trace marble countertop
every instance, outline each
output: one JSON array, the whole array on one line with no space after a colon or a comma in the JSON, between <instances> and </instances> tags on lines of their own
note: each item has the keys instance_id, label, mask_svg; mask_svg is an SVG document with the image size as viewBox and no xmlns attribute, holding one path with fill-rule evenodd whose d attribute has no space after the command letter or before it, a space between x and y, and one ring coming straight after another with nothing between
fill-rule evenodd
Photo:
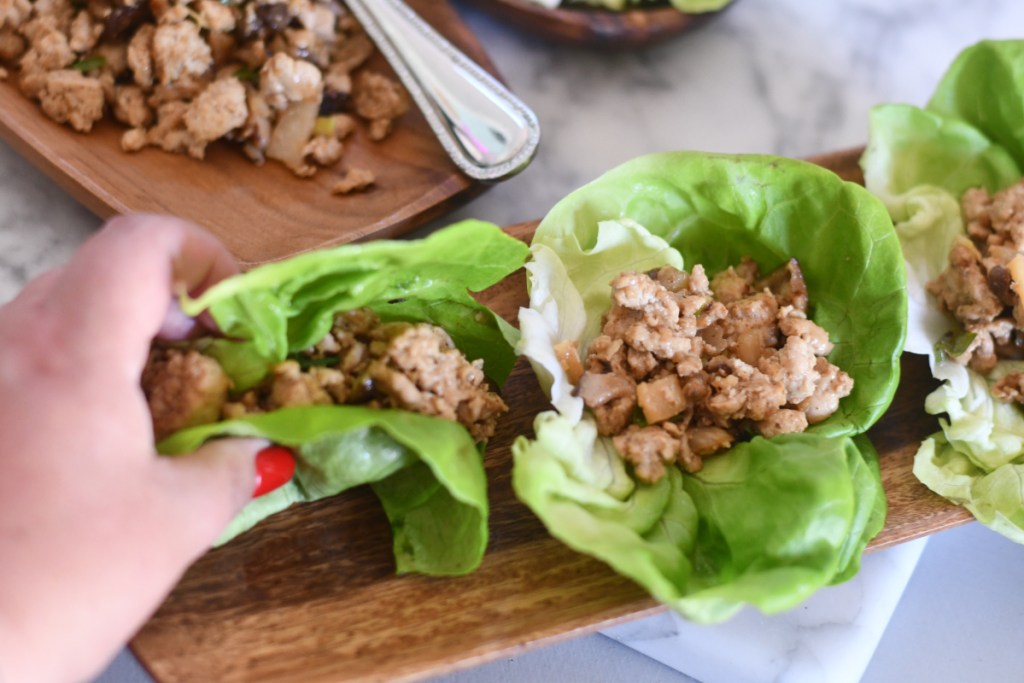
<instances>
[{"instance_id":1,"label":"marble countertop","mask_svg":"<svg viewBox=\"0 0 1024 683\"><path fill-rule=\"evenodd\" d=\"M674 149L774 153L800 157L864 144L869 107L888 100L922 104L958 50L980 39L1018 37L1024 25L1024 4L1016 0L833 0L738 0L734 7L695 32L649 49L614 52L554 46L510 30L471 8L459 6L513 89L536 109L545 132L538 157L528 169L434 225L470 216L506 225L542 216L560 197L620 162L644 153ZM974 524L867 558L863 575L851 584L826 591L789 615L767 620L751 613L724 627L696 631L665 614L438 679L447 683L549 680L574 681L806 681L823 680L904 681L1006 680L1024 671L1024 593L1017 588L1024 571L1024 549ZM66 260L100 222L4 144L0 142L0 302L10 299L30 277ZM126 654L100 680L107 683L149 680Z\"/></svg>"}]
</instances>

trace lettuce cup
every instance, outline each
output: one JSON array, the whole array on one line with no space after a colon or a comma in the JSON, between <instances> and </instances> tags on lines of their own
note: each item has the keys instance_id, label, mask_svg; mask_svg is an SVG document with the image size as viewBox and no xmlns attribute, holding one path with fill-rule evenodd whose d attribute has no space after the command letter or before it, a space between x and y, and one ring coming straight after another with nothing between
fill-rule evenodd
<instances>
[{"instance_id":1,"label":"lettuce cup","mask_svg":"<svg viewBox=\"0 0 1024 683\"><path fill-rule=\"evenodd\" d=\"M553 9L560 6L583 6L587 5L604 9L616 11L624 11L628 9L642 8L647 0L529 0L537 4ZM680 12L689 13L698 13L719 11L734 0L670 0L669 4Z\"/></svg>"},{"instance_id":2,"label":"lettuce cup","mask_svg":"<svg viewBox=\"0 0 1024 683\"><path fill-rule=\"evenodd\" d=\"M532 242L529 272L530 307L520 311L521 352L529 358L555 409L537 416L534 441L521 436L514 445L513 488L553 535L574 549L601 559L691 620L708 623L725 620L747 603L769 614L791 608L821 587L848 579L857 572L862 551L884 523L886 507L875 450L862 434L882 415L894 396L906 326L905 276L898 241L884 206L862 188L810 163L765 156L735 156L688 152L649 155L624 164L564 198L542 221ZM635 442L646 440L652 448L634 449Z\"/></svg>"},{"instance_id":3,"label":"lettuce cup","mask_svg":"<svg viewBox=\"0 0 1024 683\"><path fill-rule=\"evenodd\" d=\"M397 571L443 575L463 574L478 566L488 540L488 506L481 450L506 406L487 383L502 384L513 367L518 332L472 297L522 266L528 247L491 224L467 220L418 241L379 241L308 253L227 279L195 299L185 299L181 307L189 315L209 314L221 334L180 345L154 348L143 381L159 440L158 451L169 455L190 452L209 439L231 436L260 437L290 449L297 459L294 476L282 486L251 501L225 531L221 543L292 504L321 499L361 484L370 484L391 523Z\"/></svg>"},{"instance_id":4,"label":"lettuce cup","mask_svg":"<svg viewBox=\"0 0 1024 683\"><path fill-rule=\"evenodd\" d=\"M1024 474L1024 417L1020 408L1024 363L1024 310L1020 299L1024 280L1024 184L1024 41L985 41L965 49L952 63L925 108L896 103L879 106L871 112L869 144L861 161L868 189L882 199L892 216L905 255L910 305L907 351L929 356L932 373L944 383L926 398L925 410L939 417L940 431L923 442L914 460L914 474L933 491L968 509L979 521L1017 542L1024 542L1024 494L1019 483Z\"/></svg>"}]
</instances>

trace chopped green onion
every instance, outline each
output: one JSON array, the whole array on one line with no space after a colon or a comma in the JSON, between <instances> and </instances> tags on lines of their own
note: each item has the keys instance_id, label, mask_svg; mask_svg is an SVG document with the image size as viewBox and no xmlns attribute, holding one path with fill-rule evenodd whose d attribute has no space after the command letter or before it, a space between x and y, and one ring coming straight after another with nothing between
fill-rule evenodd
<instances>
[{"instance_id":1,"label":"chopped green onion","mask_svg":"<svg viewBox=\"0 0 1024 683\"><path fill-rule=\"evenodd\" d=\"M257 82L259 78L259 72L248 66L243 66L235 71L233 75L240 80L252 82Z\"/></svg>"},{"instance_id":2,"label":"chopped green onion","mask_svg":"<svg viewBox=\"0 0 1024 683\"><path fill-rule=\"evenodd\" d=\"M963 355L974 341L977 333L962 331L956 332L952 331L948 332L936 342L935 347L936 356L940 361L957 357Z\"/></svg>"},{"instance_id":3,"label":"chopped green onion","mask_svg":"<svg viewBox=\"0 0 1024 683\"><path fill-rule=\"evenodd\" d=\"M83 73L102 68L106 65L106 58L100 54L92 57L85 58L71 65L73 66L70 67Z\"/></svg>"},{"instance_id":4,"label":"chopped green onion","mask_svg":"<svg viewBox=\"0 0 1024 683\"><path fill-rule=\"evenodd\" d=\"M335 134L336 127L334 118L330 116L321 116L316 119L314 130L314 134L318 136L333 137Z\"/></svg>"}]
</instances>

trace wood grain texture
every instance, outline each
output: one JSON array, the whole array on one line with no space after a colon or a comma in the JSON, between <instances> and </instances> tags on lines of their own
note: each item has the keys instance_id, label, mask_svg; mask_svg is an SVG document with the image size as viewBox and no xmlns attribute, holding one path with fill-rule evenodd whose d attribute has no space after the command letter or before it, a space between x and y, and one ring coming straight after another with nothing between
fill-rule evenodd
<instances>
[{"instance_id":1,"label":"wood grain texture","mask_svg":"<svg viewBox=\"0 0 1024 683\"><path fill-rule=\"evenodd\" d=\"M150 147L135 155L122 152L118 141L125 128L107 119L85 136L54 122L17 90L13 77L0 84L0 136L79 201L101 217L130 212L151 212L177 215L206 227L224 241L245 267L325 246L362 239L397 235L414 228L480 193L486 187L464 176L449 159L416 107L397 122L394 133L381 143L370 142L363 128L346 141L346 152L340 167L370 168L377 176L377 185L366 192L343 196L331 196L330 189L337 178L337 169L321 169L313 179L300 179L273 161L261 166L252 165L239 149L222 142L211 145L203 162ZM450 40L492 73L497 73L482 47L446 0L409 0L409 4ZM377 54L369 67L394 75L384 58Z\"/></svg>"},{"instance_id":2,"label":"wood grain texture","mask_svg":"<svg viewBox=\"0 0 1024 683\"><path fill-rule=\"evenodd\" d=\"M373 494L366 487L281 513L224 547L211 551L191 568L171 596L131 643L136 654L158 681L400 681L430 676L510 655L518 651L661 610L644 591L599 562L576 553L551 538L530 511L515 499L511 486L511 442L519 435L532 435L533 416L548 405L525 361L519 363L502 393L512 409L490 445L485 460L489 484L491 543L479 571L463 578L395 577L388 524ZM911 460L920 440L937 429L935 418L923 413L923 398L934 385L924 358L907 355L902 362L903 379L893 406L869 434L878 450L890 510L885 528L870 546L874 551L969 521L969 514L931 493L911 475ZM522 270L483 294L483 299L510 322L527 302ZM859 149L817 159L846 177L856 180ZM528 240L537 223L510 227L511 234Z\"/></svg>"},{"instance_id":3,"label":"wood grain texture","mask_svg":"<svg viewBox=\"0 0 1024 683\"><path fill-rule=\"evenodd\" d=\"M694 14L681 12L667 5L620 11L613 11L577 5L570 5L555 9L549 9L525 0L465 0L471 4L497 17L507 24L549 40L568 44L623 48L630 48L657 43L678 35L701 25L723 11Z\"/></svg>"}]
</instances>

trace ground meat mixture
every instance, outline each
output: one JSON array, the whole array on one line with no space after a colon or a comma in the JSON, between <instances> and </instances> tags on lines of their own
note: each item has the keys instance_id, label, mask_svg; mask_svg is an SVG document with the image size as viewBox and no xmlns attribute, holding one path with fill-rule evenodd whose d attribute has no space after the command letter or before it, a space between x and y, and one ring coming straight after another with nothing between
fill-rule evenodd
<instances>
[{"instance_id":1,"label":"ground meat mixture","mask_svg":"<svg viewBox=\"0 0 1024 683\"><path fill-rule=\"evenodd\" d=\"M203 0L0 0L0 80L10 78L53 119L86 133L108 113L127 127L120 144L125 152L135 152L150 146L203 159L208 144L219 139L236 143L255 164L271 159L282 163L300 177L313 176L320 167L334 167L343 159L344 139L359 128L373 141L384 139L410 107L408 95L393 78L366 68L375 46L340 0L234 0L227 2ZM372 172L343 170L332 187L335 195L361 191L374 184Z\"/></svg>"},{"instance_id":2,"label":"ground meat mixture","mask_svg":"<svg viewBox=\"0 0 1024 683\"><path fill-rule=\"evenodd\" d=\"M228 396L230 382L220 365L214 360L191 349L153 348L142 376L142 383L152 416L155 435L161 438L181 429L217 421Z\"/></svg>"},{"instance_id":3,"label":"ground meat mixture","mask_svg":"<svg viewBox=\"0 0 1024 683\"><path fill-rule=\"evenodd\" d=\"M459 422L480 442L493 436L498 418L508 409L503 400L489 389L480 360L469 362L442 329L428 324L384 323L369 309L358 309L338 316L330 333L313 348L274 367L263 384L239 394L230 393L227 377L216 361L191 348L155 347L143 376L143 388L149 402L156 437L160 439L182 428L291 406L343 404L402 409Z\"/></svg>"},{"instance_id":4,"label":"ground meat mixture","mask_svg":"<svg viewBox=\"0 0 1024 683\"><path fill-rule=\"evenodd\" d=\"M561 363L596 422L599 434L610 436L639 479L652 483L664 476L667 464L676 463L688 472L700 471L703 458L730 447L736 440L756 433L767 437L801 431L835 413L840 399L850 394L854 381L825 358L833 348L826 331L807 318L808 295L798 263L794 260L761 280L755 262L747 258L739 265L725 270L709 281L702 266L696 265L689 274L668 266L648 273L625 272L612 281L612 308L604 318L602 333L591 343L582 361L576 344L564 342L555 347Z\"/></svg>"},{"instance_id":5,"label":"ground meat mixture","mask_svg":"<svg viewBox=\"0 0 1024 683\"><path fill-rule=\"evenodd\" d=\"M1024 359L1024 195L1024 180L993 195L983 188L969 189L962 198L961 209L968 236L957 238L950 250L948 268L928 285L928 290L937 298L941 308L953 316L963 328L963 334L952 334L939 345L953 360L983 374L988 374L1000 359ZM1024 402L1020 388L1024 383L1024 373L1011 373L993 387L993 395L1002 400Z\"/></svg>"}]
</instances>

